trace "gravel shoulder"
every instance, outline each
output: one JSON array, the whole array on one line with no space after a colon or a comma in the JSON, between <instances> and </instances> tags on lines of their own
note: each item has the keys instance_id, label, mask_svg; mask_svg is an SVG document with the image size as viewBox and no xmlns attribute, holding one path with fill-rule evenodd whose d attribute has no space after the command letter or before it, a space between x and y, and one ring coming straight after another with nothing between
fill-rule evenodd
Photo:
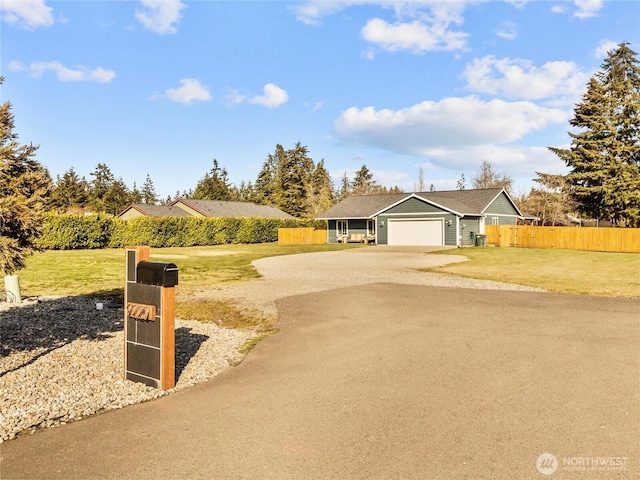
<instances>
[{"instance_id":1,"label":"gravel shoulder","mask_svg":"<svg viewBox=\"0 0 640 480\"><path fill-rule=\"evenodd\" d=\"M108 305L104 310L96 310L95 304L105 299L80 297L30 299L18 305L0 303L0 442L14 438L19 434L60 425L91 415L160 397L210 379L242 360L239 350L253 336L253 332L225 329L215 325L180 319L176 319L176 388L162 391L123 379L123 311L120 305ZM360 249L264 258L253 263L263 278L221 287L202 294L210 298L233 300L244 306L262 310L267 316L277 316L276 301L289 296L380 282L407 284L505 290L540 290L522 286L470 279L419 271L422 269L467 259L462 256L429 255L426 249L370 247Z\"/></svg>"}]
</instances>

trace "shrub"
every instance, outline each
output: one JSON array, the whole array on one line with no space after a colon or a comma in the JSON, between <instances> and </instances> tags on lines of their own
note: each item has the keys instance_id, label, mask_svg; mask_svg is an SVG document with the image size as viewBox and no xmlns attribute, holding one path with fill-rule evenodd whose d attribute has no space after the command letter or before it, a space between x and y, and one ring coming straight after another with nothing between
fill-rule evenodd
<instances>
[{"instance_id":1,"label":"shrub","mask_svg":"<svg viewBox=\"0 0 640 480\"><path fill-rule=\"evenodd\" d=\"M42 233L37 240L37 245L44 249L90 249L110 247L119 248L129 245L147 245L151 247L181 247L215 245L235 243L266 243L278 241L278 228L310 227L323 227L325 222L310 220L258 218L221 218L183 217L138 217L126 221L107 215L48 215L45 219Z\"/></svg>"}]
</instances>

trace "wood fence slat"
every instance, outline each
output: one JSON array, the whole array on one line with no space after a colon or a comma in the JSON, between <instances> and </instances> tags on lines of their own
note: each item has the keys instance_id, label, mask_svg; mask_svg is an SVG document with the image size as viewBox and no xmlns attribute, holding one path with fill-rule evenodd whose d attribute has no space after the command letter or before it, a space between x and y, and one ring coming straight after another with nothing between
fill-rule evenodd
<instances>
[{"instance_id":1,"label":"wood fence slat","mask_svg":"<svg viewBox=\"0 0 640 480\"><path fill-rule=\"evenodd\" d=\"M487 244L499 246L514 246L526 248L566 249L577 250L628 253L640 253L640 229L636 228L594 227L552 227L523 225L517 226L498 226L493 225L484 227L487 238Z\"/></svg>"},{"instance_id":2,"label":"wood fence slat","mask_svg":"<svg viewBox=\"0 0 640 480\"><path fill-rule=\"evenodd\" d=\"M327 231L323 229L319 229L312 227L305 227L301 228L278 228L278 243L285 245L319 244L327 243Z\"/></svg>"}]
</instances>

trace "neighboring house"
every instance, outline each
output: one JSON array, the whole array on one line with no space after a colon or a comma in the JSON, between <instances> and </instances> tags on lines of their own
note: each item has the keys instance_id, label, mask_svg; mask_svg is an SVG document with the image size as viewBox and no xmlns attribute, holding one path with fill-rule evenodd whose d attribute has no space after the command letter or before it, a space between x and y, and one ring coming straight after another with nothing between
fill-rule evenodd
<instances>
[{"instance_id":1,"label":"neighboring house","mask_svg":"<svg viewBox=\"0 0 640 480\"><path fill-rule=\"evenodd\" d=\"M327 221L328 243L335 243L361 237L382 245L466 246L475 244L475 234L485 234L485 225L516 225L518 219L522 219L522 214L505 190L498 189L483 189L354 196L348 197L321 215L317 219Z\"/></svg>"},{"instance_id":2,"label":"neighboring house","mask_svg":"<svg viewBox=\"0 0 640 480\"><path fill-rule=\"evenodd\" d=\"M244 202L225 201L213 200L204 200L184 199L180 198L171 203L171 207L179 208L193 216L206 217L251 217L270 218L291 219L296 218L291 215L282 211L275 207Z\"/></svg>"},{"instance_id":3,"label":"neighboring house","mask_svg":"<svg viewBox=\"0 0 640 480\"><path fill-rule=\"evenodd\" d=\"M164 206L141 204L135 204L128 207L117 216L122 219L127 220L138 217L154 217L177 216L190 216L190 214L180 208L169 206Z\"/></svg>"},{"instance_id":4,"label":"neighboring house","mask_svg":"<svg viewBox=\"0 0 640 480\"><path fill-rule=\"evenodd\" d=\"M293 219L294 217L274 207L244 202L234 202L228 201L184 199L180 198L171 203L169 206L161 206L140 204L132 205L119 214L118 217L126 220L141 216L153 217L174 216L217 217L249 217Z\"/></svg>"}]
</instances>

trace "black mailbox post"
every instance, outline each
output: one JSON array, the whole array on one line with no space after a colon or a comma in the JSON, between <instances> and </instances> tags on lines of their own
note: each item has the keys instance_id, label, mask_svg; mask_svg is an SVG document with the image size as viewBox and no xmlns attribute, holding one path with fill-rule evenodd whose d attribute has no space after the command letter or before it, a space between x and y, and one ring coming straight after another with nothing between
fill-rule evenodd
<instances>
[{"instance_id":1,"label":"black mailbox post","mask_svg":"<svg viewBox=\"0 0 640 480\"><path fill-rule=\"evenodd\" d=\"M134 381L165 390L175 387L175 287L178 283L178 269L174 263L149 262L149 247L144 246L126 247L125 311L124 315L125 331L125 378Z\"/></svg>"}]
</instances>

